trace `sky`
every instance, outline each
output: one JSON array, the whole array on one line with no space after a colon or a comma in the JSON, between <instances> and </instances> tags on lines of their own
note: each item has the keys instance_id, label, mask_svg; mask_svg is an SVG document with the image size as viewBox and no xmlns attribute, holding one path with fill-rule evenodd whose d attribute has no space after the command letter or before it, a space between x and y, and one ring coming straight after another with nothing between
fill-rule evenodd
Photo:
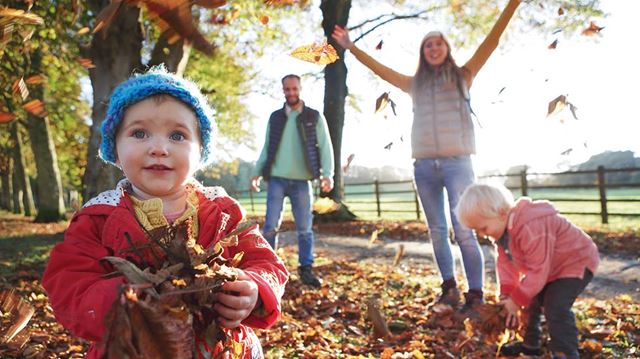
<instances>
[{"instance_id":1,"label":"sky","mask_svg":"<svg viewBox=\"0 0 640 359\"><path fill-rule=\"evenodd\" d=\"M602 0L601 7L608 16L592 20L604 28L599 36L591 37L576 35L570 38L559 35L523 34L506 31L501 44L474 80L471 90L471 103L481 127L476 126L477 153L474 157L475 172L504 171L511 166L526 165L537 171L557 171L585 161L591 156L605 151L632 150L640 157L639 116L636 110L639 100L635 87L640 81L640 72L635 69L640 62L637 40L637 15L640 11L640 1ZM355 155L353 165L373 167L388 165L410 168L412 164L409 140L412 113L410 97L374 75L347 52L345 61L349 71L347 84L360 112L350 106L346 110L342 155L343 164L351 153ZM248 98L255 118L252 128L255 135L254 145L240 149L237 153L244 160L255 161L264 142L266 124L270 113L281 106L284 100L279 80L287 73L315 74L318 80L304 76L301 96L307 105L322 111L324 91L321 66L297 60L286 53L269 53L256 61L258 70L272 80L273 85ZM416 69L419 43L423 35L435 28L423 23L402 23L398 21L384 27L359 42L358 46L383 63L399 72L411 75ZM547 118L548 103L559 95L564 95L577 109L577 121L568 109ZM302 46L322 39L322 29L318 28L301 31L292 38ZM374 115L376 97L387 91L397 106L397 117L392 114L390 107ZM459 65L465 63L475 49L456 48L454 44L453 55ZM350 25L357 23L358 15L365 19L367 14L355 14L352 8ZM558 43L556 50L547 49L548 45L557 37ZM381 39L385 42L381 51L375 51L375 46ZM318 8L313 5L314 17L321 18ZM393 141L389 150L384 147ZM376 9L378 15L385 9Z\"/></svg>"}]
</instances>

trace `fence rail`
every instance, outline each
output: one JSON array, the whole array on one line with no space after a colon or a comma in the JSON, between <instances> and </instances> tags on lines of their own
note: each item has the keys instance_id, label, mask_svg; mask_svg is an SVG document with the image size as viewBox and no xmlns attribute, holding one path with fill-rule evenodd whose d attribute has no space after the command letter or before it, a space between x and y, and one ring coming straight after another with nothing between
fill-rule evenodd
<instances>
[{"instance_id":1,"label":"fence rail","mask_svg":"<svg viewBox=\"0 0 640 359\"><path fill-rule=\"evenodd\" d=\"M569 215L594 215L599 216L602 223L607 225L610 216L631 217L640 217L640 206L633 208L633 212L612 212L609 208L609 203L640 203L640 190L634 197L630 196L622 198L607 198L607 189L640 188L640 183L613 183L607 181L607 173L640 172L640 167L611 169L601 166L594 170L586 170L552 173L543 172L537 173L529 173L526 169L518 173L479 176L479 180L491 178L505 178L507 188L513 192L517 191L523 196L530 196L536 199L548 199L556 202L599 203L599 211L577 211L569 210L560 212ZM389 181L382 181L374 180L373 182L351 183L345 185L345 192L343 200L354 213L376 213L377 217L382 217L382 213L413 214L419 220L422 216L421 208L413 180ZM597 196L576 198L549 196L531 196L532 191L549 190L579 190L590 189L597 190ZM548 182L551 178L572 175L584 175L595 174L593 183L539 184L540 180L530 179L534 177L541 177ZM257 195L248 189L234 193L236 197L245 202L251 212L256 213L256 205L264 206L266 201L264 195ZM314 193L318 194L317 188ZM516 177L515 181L510 179Z\"/></svg>"}]
</instances>

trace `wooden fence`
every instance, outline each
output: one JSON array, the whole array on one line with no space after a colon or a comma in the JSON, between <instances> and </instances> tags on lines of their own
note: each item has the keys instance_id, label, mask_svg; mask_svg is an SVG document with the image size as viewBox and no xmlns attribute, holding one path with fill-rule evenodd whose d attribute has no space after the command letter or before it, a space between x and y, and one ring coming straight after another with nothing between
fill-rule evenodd
<instances>
[{"instance_id":1,"label":"wooden fence","mask_svg":"<svg viewBox=\"0 0 640 359\"><path fill-rule=\"evenodd\" d=\"M500 178L505 179L506 186L513 192L518 192L523 196L530 196L536 199L549 199L555 202L568 202L593 203L598 202L600 210L596 212L578 211L562 211L563 214L576 215L595 215L600 216L602 224L609 223L609 216L640 217L640 204L630 212L610 212L609 203L640 203L640 190L637 195L623 198L607 198L607 190L619 188L640 188L640 183L617 183L613 181L607 181L607 174L627 172L640 172L640 168L627 168L611 169L601 166L594 170L589 170L548 173L530 173L524 170L519 173L479 176L480 181L492 178ZM416 190L412 180L397 181L382 181L374 180L373 182L351 183L345 185L344 201L354 213L374 213L380 218L383 213L410 214L414 213L417 220L421 218L421 208ZM532 196L532 192L542 190L575 190L578 189L590 189L597 190L598 198L581 198ZM249 200L245 204L251 212L256 213L256 204L264 205L265 201L264 195L257 196L248 189L234 194L241 200ZM587 183L547 184L555 176L586 175L594 175L594 180ZM316 187L315 193L317 197L318 192Z\"/></svg>"}]
</instances>

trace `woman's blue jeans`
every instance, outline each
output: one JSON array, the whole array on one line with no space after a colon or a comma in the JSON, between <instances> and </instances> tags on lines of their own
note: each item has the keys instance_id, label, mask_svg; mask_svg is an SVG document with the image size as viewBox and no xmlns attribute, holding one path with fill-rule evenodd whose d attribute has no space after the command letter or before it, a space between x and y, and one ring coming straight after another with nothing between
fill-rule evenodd
<instances>
[{"instance_id":1,"label":"woman's blue jeans","mask_svg":"<svg viewBox=\"0 0 640 359\"><path fill-rule=\"evenodd\" d=\"M455 264L448 235L449 231L445 212L444 189L446 188L449 203L450 215L456 241L460 248L465 272L469 289L482 290L484 279L484 261L481 249L473 231L461 225L454 214L454 210L463 191L474 182L474 174L470 156L456 156L425 159L417 159L414 163L414 175L416 186L428 225L436 261L443 280L455 279Z\"/></svg>"},{"instance_id":2,"label":"woman's blue jeans","mask_svg":"<svg viewBox=\"0 0 640 359\"><path fill-rule=\"evenodd\" d=\"M267 183L267 189L266 216L263 231L263 235L274 250L277 249L277 242L278 238L277 233L281 223L284 206L284 201L285 197L289 197L298 235L299 263L302 266L311 265L314 261L313 251L314 237L312 226L313 217L312 212L312 201L313 195L311 182L307 180L295 180L276 177L270 177Z\"/></svg>"}]
</instances>

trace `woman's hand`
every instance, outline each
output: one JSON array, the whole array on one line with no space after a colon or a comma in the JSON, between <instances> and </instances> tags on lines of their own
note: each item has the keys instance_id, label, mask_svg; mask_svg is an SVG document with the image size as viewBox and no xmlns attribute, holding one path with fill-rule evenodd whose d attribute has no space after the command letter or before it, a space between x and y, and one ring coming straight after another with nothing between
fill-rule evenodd
<instances>
[{"instance_id":1,"label":"woman's hand","mask_svg":"<svg viewBox=\"0 0 640 359\"><path fill-rule=\"evenodd\" d=\"M501 301L499 304L503 305L503 306L507 312L506 323L507 328L517 328L519 325L520 307L509 297Z\"/></svg>"},{"instance_id":2,"label":"woman's hand","mask_svg":"<svg viewBox=\"0 0 640 359\"><path fill-rule=\"evenodd\" d=\"M222 288L222 292L216 293L215 297L216 303L213 308L219 315L218 321L221 326L232 329L238 327L242 321L250 315L256 305L258 297L258 289L257 284L243 271L238 268L238 275L236 281L232 282L226 282Z\"/></svg>"},{"instance_id":3,"label":"woman's hand","mask_svg":"<svg viewBox=\"0 0 640 359\"><path fill-rule=\"evenodd\" d=\"M339 45L345 49L349 49L350 50L354 45L349 36L349 34L348 30L337 25L336 25L331 36Z\"/></svg>"}]
</instances>

